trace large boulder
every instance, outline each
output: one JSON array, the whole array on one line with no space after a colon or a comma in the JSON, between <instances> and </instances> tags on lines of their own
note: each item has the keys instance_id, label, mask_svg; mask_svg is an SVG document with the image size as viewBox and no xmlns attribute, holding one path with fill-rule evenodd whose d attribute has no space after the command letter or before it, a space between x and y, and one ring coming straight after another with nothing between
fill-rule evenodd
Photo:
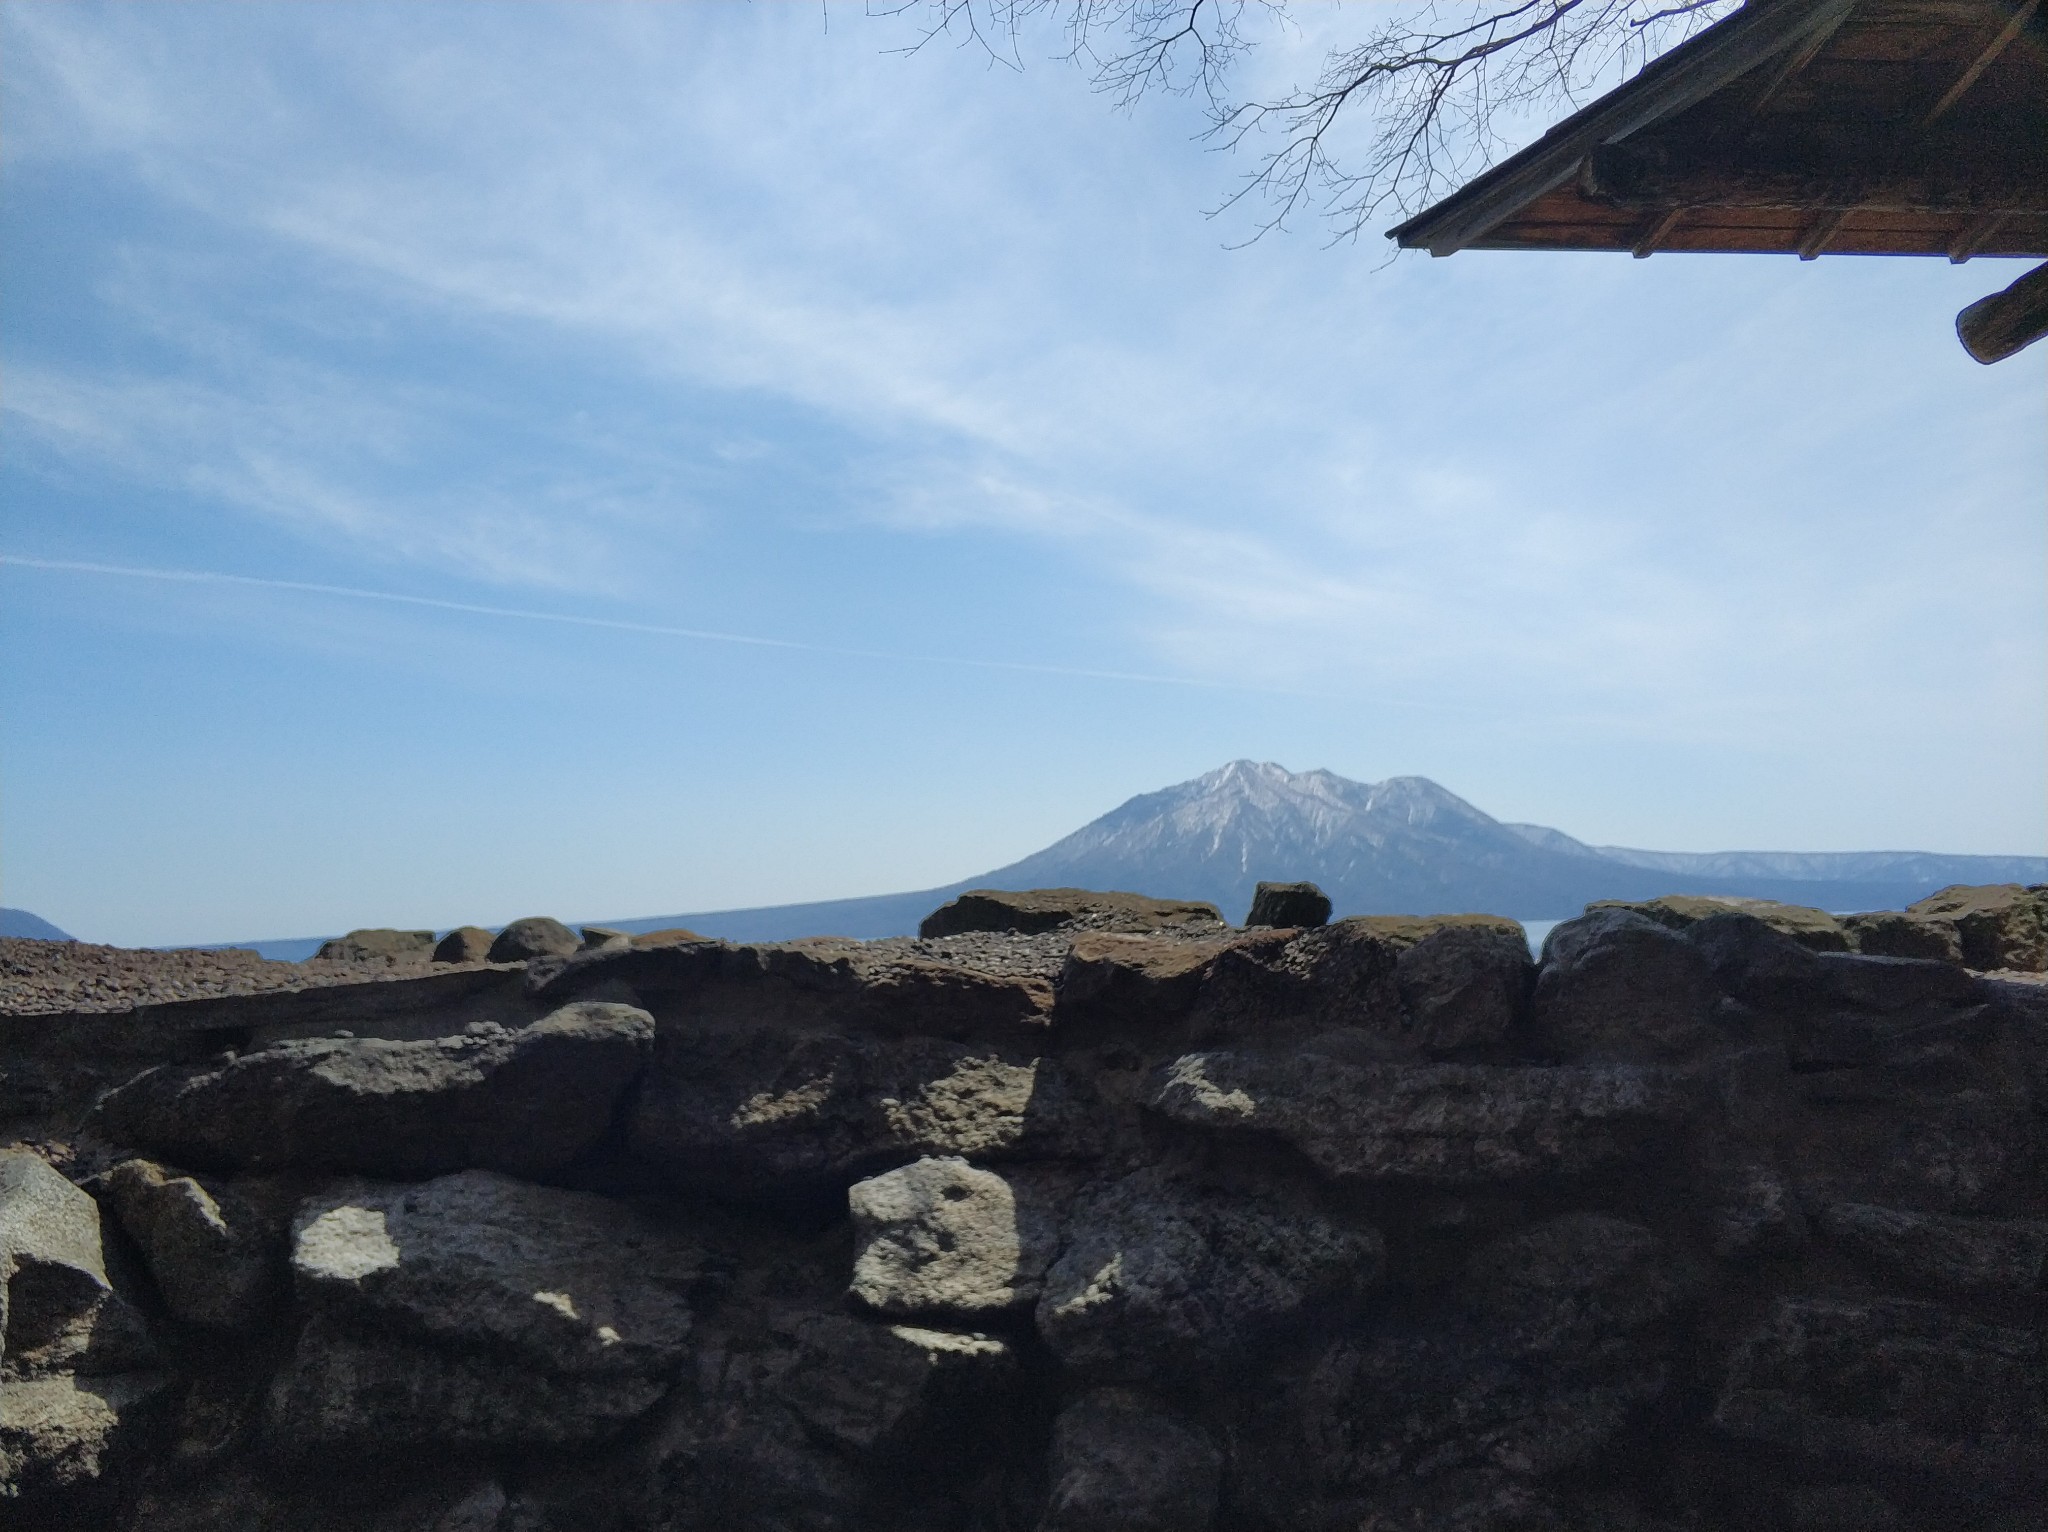
<instances>
[{"instance_id":1,"label":"large boulder","mask_svg":"<svg viewBox=\"0 0 2048 1532\"><path fill-rule=\"evenodd\" d=\"M1981 1323L1926 1302L1785 1296L1743 1336L1730 1354L1713 1416L1714 1427L1735 1441L1785 1454L1811 1477L1874 1481L1880 1489L1972 1505L2038 1497L2048 1485L2048 1407L2039 1334L2033 1329Z\"/></svg>"},{"instance_id":2,"label":"large boulder","mask_svg":"<svg viewBox=\"0 0 2048 1532\"><path fill-rule=\"evenodd\" d=\"M433 960L438 963L461 964L482 962L488 960L491 947L495 938L489 930L475 926L463 926L450 931L433 948Z\"/></svg>"},{"instance_id":3,"label":"large boulder","mask_svg":"<svg viewBox=\"0 0 2048 1532\"><path fill-rule=\"evenodd\" d=\"M1327 925L1333 906L1328 896L1313 882L1259 882L1244 924L1253 927L1281 927L1312 928Z\"/></svg>"},{"instance_id":4,"label":"large boulder","mask_svg":"<svg viewBox=\"0 0 2048 1532\"><path fill-rule=\"evenodd\" d=\"M576 952L581 944L577 935L564 924L549 917L527 917L512 921L498 932L487 954L491 962L519 962L567 955Z\"/></svg>"},{"instance_id":5,"label":"large boulder","mask_svg":"<svg viewBox=\"0 0 2048 1532\"><path fill-rule=\"evenodd\" d=\"M1079 1198L1069 1219L1065 1246L1046 1274L1035 1314L1038 1331L1062 1362L1079 1374L1126 1383L1184 1376L1235 1363L1293 1327L1308 1322L1321 1305L1361 1294L1376 1281L1384 1263L1384 1245L1376 1229L1334 1221L1300 1198L1281 1193L1257 1198L1237 1197L1175 1179L1155 1166L1092 1187Z\"/></svg>"},{"instance_id":6,"label":"large boulder","mask_svg":"<svg viewBox=\"0 0 2048 1532\"><path fill-rule=\"evenodd\" d=\"M1157 899L1131 893L1059 888L1015 892L985 889L969 891L944 904L920 923L919 936L929 938L972 932L1040 933L1064 929L1108 930L1138 932L1166 929L1202 929L1226 925L1217 907L1204 902Z\"/></svg>"},{"instance_id":7,"label":"large boulder","mask_svg":"<svg viewBox=\"0 0 2048 1532\"><path fill-rule=\"evenodd\" d=\"M1302 932L1283 930L1255 932L1228 945L1213 959L1204 976L1190 1020L1192 1040L1199 1045L1239 1041L1298 1039L1326 1032L1343 1033L1361 1048L1405 1052L1405 1018L1395 973L1403 945L1365 919L1354 918Z\"/></svg>"},{"instance_id":8,"label":"large boulder","mask_svg":"<svg viewBox=\"0 0 2048 1532\"><path fill-rule=\"evenodd\" d=\"M1575 1062L1647 1063L1687 1059L1713 1048L1721 1039L1713 1021L1714 995L1708 965L1696 948L1667 926L1629 909L1606 907L1555 927L1547 938L1532 1000L1532 1041L1554 1057Z\"/></svg>"},{"instance_id":9,"label":"large boulder","mask_svg":"<svg viewBox=\"0 0 2048 1532\"><path fill-rule=\"evenodd\" d=\"M1954 928L1964 964L1980 970L2009 969L2038 972L2048 968L2048 885L1951 886L1907 907L1908 915Z\"/></svg>"},{"instance_id":10,"label":"large boulder","mask_svg":"<svg viewBox=\"0 0 2048 1532\"><path fill-rule=\"evenodd\" d=\"M279 1449L298 1454L330 1447L387 1448L404 1444L586 1446L613 1436L662 1398L684 1356L691 1325L688 1291L704 1266L700 1252L668 1226L616 1202L588 1194L535 1186L487 1171L466 1171L418 1185L349 1184L307 1200L294 1222L292 1272L307 1322L270 1392L268 1429Z\"/></svg>"},{"instance_id":11,"label":"large boulder","mask_svg":"<svg viewBox=\"0 0 2048 1532\"><path fill-rule=\"evenodd\" d=\"M1451 919L1400 951L1395 970L1396 984L1414 1042L1425 1056L1439 1058L1483 1051L1508 1042L1522 1018L1536 973L1524 932L1518 923L1481 917Z\"/></svg>"},{"instance_id":12,"label":"large boulder","mask_svg":"<svg viewBox=\"0 0 2048 1532\"><path fill-rule=\"evenodd\" d=\"M655 1027L646 1012L616 1004L579 1002L517 1030L480 1022L459 1036L410 1041L342 1038L291 1041L204 1066L163 1065L114 1091L100 1106L101 1120L109 1137L202 1169L296 1168L404 1177L482 1166L530 1176L560 1171L604 1139L621 1098L643 1069Z\"/></svg>"},{"instance_id":13,"label":"large boulder","mask_svg":"<svg viewBox=\"0 0 2048 1532\"><path fill-rule=\"evenodd\" d=\"M1085 1081L1051 1058L930 1039L894 1039L839 1033L792 1034L773 1028L735 1028L678 1023L664 1027L631 1120L630 1143L636 1154L674 1181L724 1198L836 1196L854 1179L926 1155L963 1155L979 1160L1085 1159L1101 1153L1113 1125Z\"/></svg>"},{"instance_id":14,"label":"large boulder","mask_svg":"<svg viewBox=\"0 0 2048 1532\"><path fill-rule=\"evenodd\" d=\"M1214 1520L1223 1459L1218 1447L1202 1429L1141 1393L1114 1387L1093 1390L1068 1401L1054 1423L1048 1473L1050 1486L1040 1532L1206 1532Z\"/></svg>"},{"instance_id":15,"label":"large boulder","mask_svg":"<svg viewBox=\"0 0 2048 1532\"><path fill-rule=\"evenodd\" d=\"M1272 1135L1298 1149L1326 1175L1341 1179L1456 1189L1584 1175L1647 1159L1686 1118L1685 1101L1661 1071L1637 1067L1537 1068L1474 1065L1352 1065L1318 1055L1211 1052L1186 1055L1154 1072L1148 1106L1173 1121L1213 1131Z\"/></svg>"},{"instance_id":16,"label":"large boulder","mask_svg":"<svg viewBox=\"0 0 2048 1532\"><path fill-rule=\"evenodd\" d=\"M386 928L362 928L324 942L314 956L320 959L388 964L425 960L434 954L436 946L435 935L431 930L401 930Z\"/></svg>"},{"instance_id":17,"label":"large boulder","mask_svg":"<svg viewBox=\"0 0 2048 1532\"><path fill-rule=\"evenodd\" d=\"M133 1159L116 1164L103 1179L101 1193L142 1255L171 1315L183 1322L211 1329L250 1329L265 1319L276 1274L270 1231L260 1211L225 1186L209 1186L194 1177L178 1175L149 1160Z\"/></svg>"},{"instance_id":18,"label":"large boulder","mask_svg":"<svg viewBox=\"0 0 2048 1532\"><path fill-rule=\"evenodd\" d=\"M1058 1250L1062 1212L1059 1185L1025 1173L1005 1177L956 1157L927 1158L854 1185L847 1193L857 1247L850 1294L869 1309L897 1318L940 1317L968 1319L995 1317L1036 1302L1046 1267Z\"/></svg>"}]
</instances>

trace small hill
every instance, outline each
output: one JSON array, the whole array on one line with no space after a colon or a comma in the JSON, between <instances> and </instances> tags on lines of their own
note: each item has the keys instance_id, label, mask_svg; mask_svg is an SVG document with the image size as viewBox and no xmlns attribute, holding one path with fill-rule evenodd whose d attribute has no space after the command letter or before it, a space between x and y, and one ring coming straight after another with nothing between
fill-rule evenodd
<instances>
[{"instance_id":1,"label":"small hill","mask_svg":"<svg viewBox=\"0 0 2048 1532\"><path fill-rule=\"evenodd\" d=\"M0 908L0 938L12 938L59 941L76 940L70 934L29 911L11 908Z\"/></svg>"}]
</instances>

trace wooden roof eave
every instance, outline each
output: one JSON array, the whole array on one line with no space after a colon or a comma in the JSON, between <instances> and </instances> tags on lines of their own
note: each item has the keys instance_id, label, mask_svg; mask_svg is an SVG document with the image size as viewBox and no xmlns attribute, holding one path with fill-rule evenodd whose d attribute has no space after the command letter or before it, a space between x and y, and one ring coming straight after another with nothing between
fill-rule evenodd
<instances>
[{"instance_id":1,"label":"wooden roof eave","mask_svg":"<svg viewBox=\"0 0 2048 1532\"><path fill-rule=\"evenodd\" d=\"M1745 8L1656 59L1633 78L1553 127L1539 140L1388 233L1403 248L1427 248L1433 256L1447 256L1465 248L1529 202L1569 180L1591 153L1656 121L1686 109L1777 56L1838 27L1856 0L1751 0Z\"/></svg>"}]
</instances>

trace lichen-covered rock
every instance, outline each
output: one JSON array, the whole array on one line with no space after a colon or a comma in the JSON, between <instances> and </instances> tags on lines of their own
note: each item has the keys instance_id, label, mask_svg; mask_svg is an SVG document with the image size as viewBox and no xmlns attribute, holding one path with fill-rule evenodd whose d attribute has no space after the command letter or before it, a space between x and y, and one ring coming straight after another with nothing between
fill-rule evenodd
<instances>
[{"instance_id":1,"label":"lichen-covered rock","mask_svg":"<svg viewBox=\"0 0 2048 1532\"><path fill-rule=\"evenodd\" d=\"M2048 1414L2039 1334L2035 1329L1986 1324L1923 1302L1786 1296L1740 1340L1729 1359L1713 1418L1714 1427L1736 1440L1788 1454L1811 1473L1952 1496L1969 1503L2040 1494L2048 1481Z\"/></svg>"},{"instance_id":2,"label":"lichen-covered rock","mask_svg":"<svg viewBox=\"0 0 2048 1532\"><path fill-rule=\"evenodd\" d=\"M1917 1291L1951 1297L1997 1295L2028 1299L2043 1291L2044 1263L2048 1263L2048 1221L1964 1218L1852 1203L1838 1203L1827 1209L1821 1223L1827 1236L1880 1274Z\"/></svg>"},{"instance_id":3,"label":"lichen-covered rock","mask_svg":"<svg viewBox=\"0 0 2048 1532\"><path fill-rule=\"evenodd\" d=\"M1205 1532L1214 1522L1223 1457L1213 1440L1200 1428L1145 1395L1123 1388L1100 1388L1067 1402L1054 1424L1049 1465L1050 1486L1040 1532Z\"/></svg>"},{"instance_id":4,"label":"lichen-covered rock","mask_svg":"<svg viewBox=\"0 0 2048 1532\"><path fill-rule=\"evenodd\" d=\"M956 1157L928 1158L853 1185L848 1194L857 1251L849 1293L868 1308L893 1317L991 1318L1036 1302L1046 1267L1058 1249L1063 1208L1058 1186L1026 1172L1005 1177Z\"/></svg>"},{"instance_id":5,"label":"lichen-covered rock","mask_svg":"<svg viewBox=\"0 0 2048 1532\"><path fill-rule=\"evenodd\" d=\"M333 1038L285 1042L209 1066L160 1066L113 1092L100 1107L108 1135L200 1169L297 1168L405 1177L476 1167L533 1175L558 1171L595 1146L611 1126L617 1105L644 1065L655 1028L647 1013L622 1005L580 1002L517 1030L481 1022L458 1036L411 1041Z\"/></svg>"},{"instance_id":6,"label":"lichen-covered rock","mask_svg":"<svg viewBox=\"0 0 2048 1532\"><path fill-rule=\"evenodd\" d=\"M527 917L512 921L498 932L488 952L489 961L507 963L562 956L575 952L580 945L579 938L564 924L550 917Z\"/></svg>"},{"instance_id":7,"label":"lichen-covered rock","mask_svg":"<svg viewBox=\"0 0 2048 1532\"><path fill-rule=\"evenodd\" d=\"M1661 1071L1631 1066L1534 1068L1478 1065L1350 1065L1316 1054L1215 1053L1187 1054L1156 1072L1147 1105L1174 1121L1221 1132L1270 1134L1296 1147L1327 1175L1340 1179L1453 1188L1581 1176L1641 1158L1645 1152L1673 1138L1686 1113L1684 1100Z\"/></svg>"},{"instance_id":8,"label":"lichen-covered rock","mask_svg":"<svg viewBox=\"0 0 2048 1532\"><path fill-rule=\"evenodd\" d=\"M324 942L315 954L319 959L387 963L423 960L433 954L436 944L432 930L401 930L386 928L363 928Z\"/></svg>"},{"instance_id":9,"label":"lichen-covered rock","mask_svg":"<svg viewBox=\"0 0 2048 1532\"><path fill-rule=\"evenodd\" d=\"M150 1161L134 1158L116 1165L104 1178L102 1194L141 1253L171 1315L186 1323L223 1330L247 1329L263 1321L277 1272L270 1232L258 1210L223 1186L209 1187L194 1177L177 1175Z\"/></svg>"},{"instance_id":10,"label":"lichen-covered rock","mask_svg":"<svg viewBox=\"0 0 2048 1532\"><path fill-rule=\"evenodd\" d=\"M1034 934L1070 927L1098 930L1147 931L1169 928L1223 927L1223 916L1214 905L1202 902L1158 899L1136 894L1061 888L1017 892L985 889L969 891L944 904L921 922L918 935L929 938L977 931Z\"/></svg>"},{"instance_id":11,"label":"lichen-covered rock","mask_svg":"<svg viewBox=\"0 0 2048 1532\"><path fill-rule=\"evenodd\" d=\"M1099 1154L1111 1125L1088 1087L1053 1058L1011 1055L937 1039L898 1039L677 1025L664 1027L630 1125L633 1151L676 1181L725 1197L832 1195L862 1175L925 1155L961 1154L980 1160L1076 1159Z\"/></svg>"},{"instance_id":12,"label":"lichen-covered rock","mask_svg":"<svg viewBox=\"0 0 2048 1532\"><path fill-rule=\"evenodd\" d=\"M1592 1063L1646 1063L1687 1059L1715 1047L1722 1039L1713 1022L1713 992L1708 966L1694 946L1668 927L1630 909L1606 907L1555 927L1546 940L1533 998L1531 1030L1535 1043L1558 1059Z\"/></svg>"},{"instance_id":13,"label":"lichen-covered rock","mask_svg":"<svg viewBox=\"0 0 2048 1532\"><path fill-rule=\"evenodd\" d=\"M284 1451L405 1443L586 1445L604 1439L647 1411L665 1393L683 1357L692 1322L687 1293L703 1264L699 1251L667 1227L607 1198L525 1184L491 1172L467 1171L418 1185L357 1184L312 1197L295 1219L291 1268L307 1322L270 1395L270 1434Z\"/></svg>"},{"instance_id":14,"label":"lichen-covered rock","mask_svg":"<svg viewBox=\"0 0 2048 1532\"><path fill-rule=\"evenodd\" d=\"M1675 930L1683 930L1704 919L1731 912L1746 914L1813 951L1849 952L1854 945L1842 921L1823 910L1766 899L1729 896L1669 895L1646 901L1595 901L1587 910L1628 909Z\"/></svg>"},{"instance_id":15,"label":"lichen-covered rock","mask_svg":"<svg viewBox=\"0 0 2048 1532\"><path fill-rule=\"evenodd\" d=\"M1036 1309L1037 1328L1055 1354L1075 1372L1112 1381L1136 1382L1187 1375L1225 1364L1302 1322L1323 1302L1361 1294L1377 1280L1384 1263L1384 1244L1376 1229L1332 1220L1300 1197L1239 1198L1176 1180L1153 1166L1086 1190L1070 1215L1064 1249L1047 1273Z\"/></svg>"},{"instance_id":16,"label":"lichen-covered rock","mask_svg":"<svg viewBox=\"0 0 2048 1532\"><path fill-rule=\"evenodd\" d=\"M1954 927L1964 964L1975 969L2011 969L2037 972L2048 968L2048 886L2001 885L1951 886L1907 907L1908 915Z\"/></svg>"},{"instance_id":17,"label":"lichen-covered rock","mask_svg":"<svg viewBox=\"0 0 2048 1532\"><path fill-rule=\"evenodd\" d=\"M1331 899L1313 882L1260 882L1256 886L1245 924L1249 927L1280 927L1309 928L1320 927L1328 923L1332 910Z\"/></svg>"}]
</instances>

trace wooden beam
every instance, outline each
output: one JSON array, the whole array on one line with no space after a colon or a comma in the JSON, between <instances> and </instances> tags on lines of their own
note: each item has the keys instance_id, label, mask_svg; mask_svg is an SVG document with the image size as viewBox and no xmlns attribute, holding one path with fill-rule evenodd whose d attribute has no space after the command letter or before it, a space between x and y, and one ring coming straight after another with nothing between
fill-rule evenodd
<instances>
[{"instance_id":1,"label":"wooden beam","mask_svg":"<svg viewBox=\"0 0 2048 1532\"><path fill-rule=\"evenodd\" d=\"M1742 158L1742 150L1719 145L1681 146L1622 144L1596 150L1585 162L1578 186L1590 201L1651 214L1671 207L1911 212L1980 216L2023 216L2048 213L2048 156L1990 161L1982 146L1957 145L1944 140L1915 146L1910 154L1845 160L1838 144L1794 137L1763 144L1767 159Z\"/></svg>"},{"instance_id":2,"label":"wooden beam","mask_svg":"<svg viewBox=\"0 0 2048 1532\"><path fill-rule=\"evenodd\" d=\"M1807 40L1817 28L1834 25L1856 0L1773 0L1748 5L1651 62L1634 78L1556 125L1535 143L1388 233L1404 248L1427 248L1435 257L1454 254L1541 195L1572 178L1589 152L1681 111Z\"/></svg>"},{"instance_id":3,"label":"wooden beam","mask_svg":"<svg viewBox=\"0 0 2048 1532\"><path fill-rule=\"evenodd\" d=\"M1631 247L1633 258L1642 259L1650 257L1675 229L1684 216L1686 209L1679 205L1655 218Z\"/></svg>"},{"instance_id":4,"label":"wooden beam","mask_svg":"<svg viewBox=\"0 0 2048 1532\"><path fill-rule=\"evenodd\" d=\"M1946 113L1973 85L2023 29L2040 4L2040 0L2025 0L2012 15L2005 26L1933 107L1922 121L1922 127L1929 126Z\"/></svg>"},{"instance_id":5,"label":"wooden beam","mask_svg":"<svg viewBox=\"0 0 2048 1532\"><path fill-rule=\"evenodd\" d=\"M2007 220L2008 214L1992 213L1979 216L1966 223L1957 233L1948 248L1948 258L1953 265L1965 263L1980 250L1994 236Z\"/></svg>"},{"instance_id":6,"label":"wooden beam","mask_svg":"<svg viewBox=\"0 0 2048 1532\"><path fill-rule=\"evenodd\" d=\"M1802 236L1797 246L1797 254L1802 261L1813 261L1823 252L1828 242L1838 232L1848 216L1846 211L1837 210L1825 212L1815 219Z\"/></svg>"},{"instance_id":7,"label":"wooden beam","mask_svg":"<svg viewBox=\"0 0 2048 1532\"><path fill-rule=\"evenodd\" d=\"M1972 357L1985 365L2012 355L2048 333L2048 262L2023 275L2000 293L1991 295L1964 308L1956 318L1958 338Z\"/></svg>"}]
</instances>

